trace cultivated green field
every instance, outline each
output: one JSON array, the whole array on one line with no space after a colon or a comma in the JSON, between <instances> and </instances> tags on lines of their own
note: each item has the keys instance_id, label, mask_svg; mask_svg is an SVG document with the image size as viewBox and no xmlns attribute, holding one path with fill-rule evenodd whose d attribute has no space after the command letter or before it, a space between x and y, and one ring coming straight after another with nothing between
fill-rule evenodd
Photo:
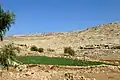
<instances>
[{"instance_id":1,"label":"cultivated green field","mask_svg":"<svg viewBox=\"0 0 120 80\"><path fill-rule=\"evenodd\" d=\"M88 61L76 60L65 58L55 58L54 56L54 58L43 56L18 56L17 59L18 60L25 64L43 64L56 65L63 65L67 66L65 65L72 66L88 66L97 65L106 64L108 63L98 62L93 61L95 62L92 61Z\"/></svg>"}]
</instances>

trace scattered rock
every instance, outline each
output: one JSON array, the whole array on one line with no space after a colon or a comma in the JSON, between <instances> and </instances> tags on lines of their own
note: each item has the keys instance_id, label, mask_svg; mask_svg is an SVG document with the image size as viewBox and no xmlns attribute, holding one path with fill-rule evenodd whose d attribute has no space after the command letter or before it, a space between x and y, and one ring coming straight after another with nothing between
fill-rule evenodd
<instances>
[{"instance_id":1,"label":"scattered rock","mask_svg":"<svg viewBox=\"0 0 120 80\"><path fill-rule=\"evenodd\" d=\"M73 73L65 73L64 76L66 80L73 80L74 78L73 77Z\"/></svg>"}]
</instances>

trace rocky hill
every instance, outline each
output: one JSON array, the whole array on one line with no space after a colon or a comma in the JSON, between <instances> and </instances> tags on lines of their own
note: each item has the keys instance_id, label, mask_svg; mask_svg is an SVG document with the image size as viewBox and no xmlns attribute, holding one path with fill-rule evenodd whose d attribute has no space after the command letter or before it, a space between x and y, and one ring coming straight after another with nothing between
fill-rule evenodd
<instances>
[{"instance_id":1,"label":"rocky hill","mask_svg":"<svg viewBox=\"0 0 120 80\"><path fill-rule=\"evenodd\" d=\"M64 47L69 47L69 46L73 48L76 52L76 57L82 56L86 53L89 58L98 59L102 59L110 57L114 58L118 57L119 59L119 55L120 51L118 50L119 48L120 42L120 23L118 22L113 22L115 23L111 23L99 25L88 29L86 29L82 31L65 32L55 33L37 34L26 35L16 36L6 37L4 41L4 43L13 42L18 45L27 45L27 47L21 46L23 53L22 51L21 55L39 55L56 56L60 56L65 53L63 51ZM31 52L29 49L32 45L36 45L37 47L41 47L45 49L44 53L36 54L35 52ZM51 52L47 51L49 49L54 49L54 52L50 53ZM115 49L113 49L117 47L118 48L117 50ZM84 49L81 49L81 47L84 47Z\"/></svg>"},{"instance_id":2,"label":"rocky hill","mask_svg":"<svg viewBox=\"0 0 120 80\"><path fill-rule=\"evenodd\" d=\"M65 57L86 60L92 60L107 61L119 65L117 66L108 65L94 66L72 66L74 67L66 66L44 65L32 65L34 64L28 65L21 65L21 69L24 71L19 71L20 65L17 69L10 68L9 72L4 70L2 73L2 78L0 75L0 80L2 79L3 80L102 80L120 80L120 23L118 22L116 23L111 23L99 25L82 31L65 32L57 33L38 34L22 35L21 36L19 35L10 36L5 38L4 42L1 42L1 44L4 44L12 42L16 44L21 50L21 51L20 55L33 56L44 56L42 55L53 57ZM64 55L64 47L71 47L75 52L75 56L68 56ZM31 46L33 46L34 45L45 50L41 53L34 51L30 51Z\"/></svg>"}]
</instances>

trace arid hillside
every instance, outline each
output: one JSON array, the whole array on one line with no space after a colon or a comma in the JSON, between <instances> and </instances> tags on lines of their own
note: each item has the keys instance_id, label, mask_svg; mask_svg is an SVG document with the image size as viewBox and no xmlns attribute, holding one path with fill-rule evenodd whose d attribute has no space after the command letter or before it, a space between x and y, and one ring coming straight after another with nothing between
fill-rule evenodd
<instances>
[{"instance_id":1,"label":"arid hillside","mask_svg":"<svg viewBox=\"0 0 120 80\"><path fill-rule=\"evenodd\" d=\"M20 43L25 43L26 40L28 42L25 44L29 44L27 45L34 43L32 44L40 43L37 45L42 46L44 47L45 46L42 44L46 43L47 45L45 47L52 47L54 48L54 46L56 47L60 47L57 45L62 44L60 45L70 46L74 46L76 45L77 47L77 44L81 45L102 44L119 44L120 40L119 41L120 35L120 23L107 23L109 24L104 24L93 27L92 28L81 31L66 32L56 33L51 33L41 34L25 35L21 36L17 35L19 36L15 35L17 36L8 37L4 40L7 41L16 41L16 43L22 42ZM48 42L49 44L47 44ZM50 45L51 44L53 45Z\"/></svg>"},{"instance_id":2,"label":"arid hillside","mask_svg":"<svg viewBox=\"0 0 120 80\"><path fill-rule=\"evenodd\" d=\"M21 65L14 69L12 68L8 70L10 71L3 70L2 74L2 78L1 76L0 79L5 80L102 80L120 80L120 23L116 22L118 23L112 23L104 24L93 27L89 29L86 29L82 31L63 32L59 33L36 34L24 35L17 35L6 37L5 38L5 39L2 43L1 41L1 45L4 44L10 43L12 42L19 47L21 52L19 55L32 56L40 56L59 57L64 57L76 59L76 60L81 59L87 61L85 60L89 60L106 61L114 64L118 66L109 65L91 66L64 66L46 65L42 65L38 64L34 65L33 64L29 65ZM64 51L64 47L71 47L75 52L75 56L65 55ZM30 49L33 45L37 46L39 48L43 48L44 50L43 52L31 51Z\"/></svg>"},{"instance_id":3,"label":"arid hillside","mask_svg":"<svg viewBox=\"0 0 120 80\"><path fill-rule=\"evenodd\" d=\"M83 54L86 54L88 58L95 59L119 58L119 54L120 52L119 48L120 42L120 24L119 22L116 22L112 23L104 24L93 27L89 29L86 29L82 31L65 32L55 33L38 34L22 35L18 35L10 36L5 38L4 43L13 42L17 45L19 45L21 48L23 52L22 51L21 55L39 55L56 56L62 56L64 47L72 47L76 52L76 57L80 57L85 55ZM32 45L36 45L38 47L44 48L44 53L36 54L35 52L31 52L30 49L30 48ZM54 52L52 52L46 51L49 49L54 49ZM85 47L85 49L81 49L81 47ZM27 45L27 47L23 46L20 45ZM114 49L114 47L116 47L119 49ZM93 49L88 49L91 48Z\"/></svg>"}]
</instances>

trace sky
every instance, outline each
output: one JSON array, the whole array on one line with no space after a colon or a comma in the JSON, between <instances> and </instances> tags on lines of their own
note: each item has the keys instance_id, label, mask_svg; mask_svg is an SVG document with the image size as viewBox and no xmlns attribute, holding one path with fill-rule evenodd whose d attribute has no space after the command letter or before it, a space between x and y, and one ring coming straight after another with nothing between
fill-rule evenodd
<instances>
[{"instance_id":1,"label":"sky","mask_svg":"<svg viewBox=\"0 0 120 80\"><path fill-rule=\"evenodd\" d=\"M10 29L11 30L7 32L7 35L24 34L44 33L51 32L65 32L77 30L81 30L95 26L101 24L118 21L119 23L120 19L120 0L0 0L0 2L5 10L9 10L15 13L16 14L16 18L15 23Z\"/></svg>"}]
</instances>

